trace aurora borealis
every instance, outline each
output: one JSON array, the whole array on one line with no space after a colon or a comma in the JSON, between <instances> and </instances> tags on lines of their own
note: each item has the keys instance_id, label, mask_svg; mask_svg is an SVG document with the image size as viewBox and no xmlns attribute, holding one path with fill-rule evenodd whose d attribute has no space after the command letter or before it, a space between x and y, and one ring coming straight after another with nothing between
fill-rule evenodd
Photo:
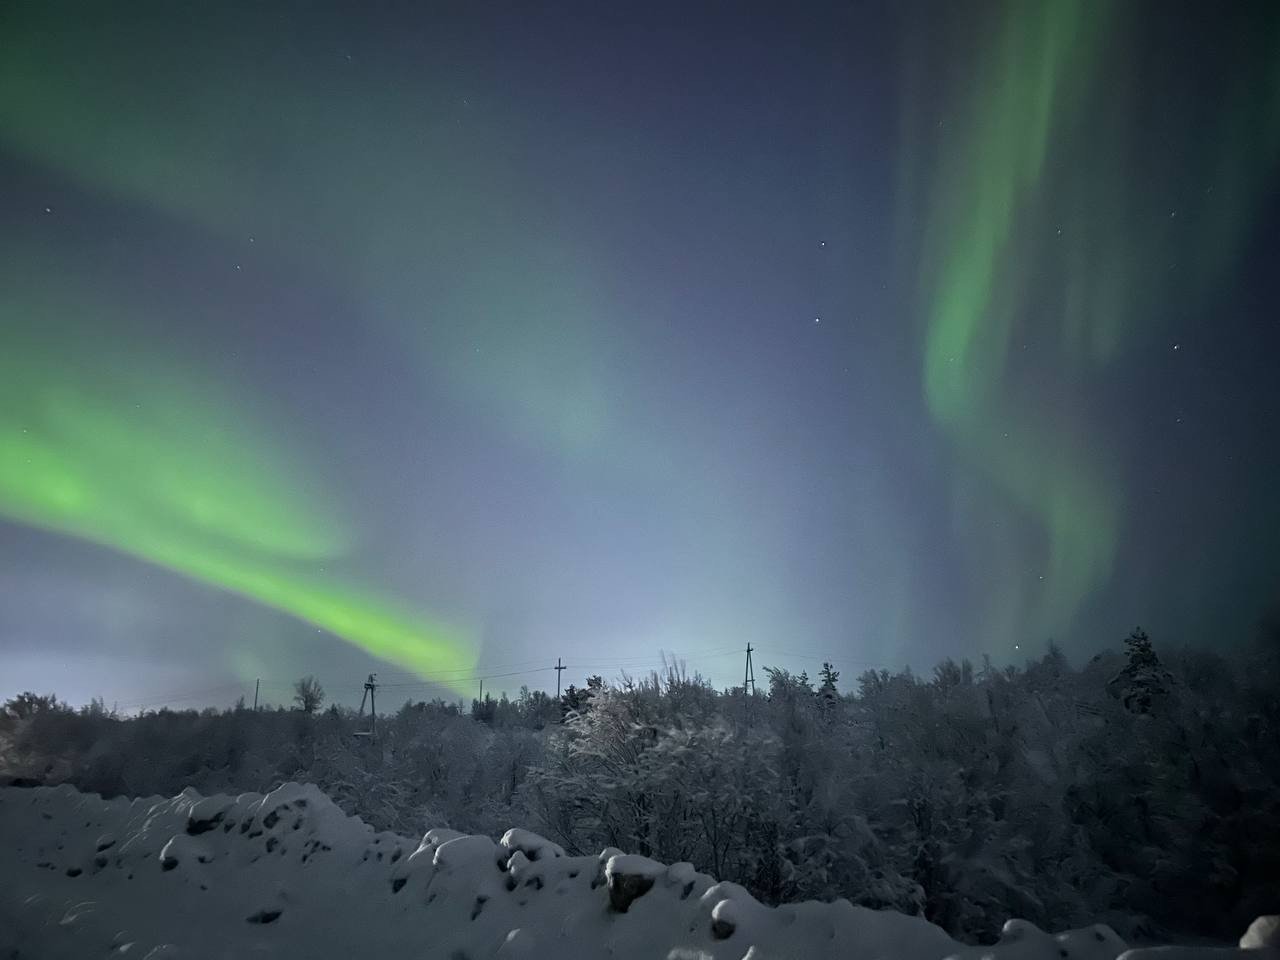
<instances>
[{"instance_id":1,"label":"aurora borealis","mask_svg":"<svg viewBox=\"0 0 1280 960\"><path fill-rule=\"evenodd\" d=\"M766 662L807 670L828 656L852 678L863 666L928 666L943 656L1015 660L1053 637L1073 656L1109 646L1138 622L1175 642L1229 643L1280 597L1280 510L1267 478L1280 470L1276 259L1280 170L1280 15L1263 3L1169 16L1159 5L1037 4L819 6L801 13L682 7L430 8L392 5L361 13L325 4L129 5L18 3L5 11L0 44L0 656L13 685L134 702L204 685L317 673L340 693L371 669L468 693L484 674L541 687L557 655L582 673L644 668L669 650L723 685L740 671L732 651L752 641Z\"/></svg>"},{"instance_id":2,"label":"aurora borealis","mask_svg":"<svg viewBox=\"0 0 1280 960\"><path fill-rule=\"evenodd\" d=\"M347 539L331 517L299 504L310 482L279 464L279 448L237 425L235 399L151 369L129 378L131 359L100 352L92 363L75 364L71 345L60 344L56 354L42 356L15 336L1 368L5 416L0 422L0 503L10 519L100 544L248 598L329 631L390 662L425 674L471 667L470 649L447 629L427 625L385 603L315 576L316 563L342 555ZM16 331L19 317L41 317L41 306L13 302L2 309ZM58 304L59 317L75 309Z\"/></svg>"},{"instance_id":3,"label":"aurora borealis","mask_svg":"<svg viewBox=\"0 0 1280 960\"><path fill-rule=\"evenodd\" d=\"M1280 36L1274 16L1257 37L1227 24L1221 47L1244 54L1210 104L1197 104L1193 75L1161 74L1162 84L1146 90L1125 70L1151 29L1144 18L1106 6L1063 2L1009 7L997 29L968 54L949 54L940 61L975 64L947 119L964 133L943 133L934 144L914 130L905 152L934 157L923 185L924 235L918 282L926 323L922 386L930 414L951 437L960 455L960 485L972 469L984 474L1002 498L1030 516L1045 542L1044 589L1036 595L992 596L991 626L998 632L1029 626L1037 633L1058 634L1113 573L1128 499L1109 436L1097 428L1104 412L1090 409L1090 382L1122 364L1126 347L1142 347L1183 301L1205 308L1258 225L1258 198L1272 192L1280 154ZM1040 370L1032 383L1017 383L1017 346L1032 338L1053 344L1053 370ZM964 539L987 559L1014 570L1022 557L1003 535L987 539L974 532ZM1147 168L1141 161L1153 143L1171 145L1172 161ZM1183 37L1183 64L1191 62L1193 44ZM1109 85L1120 76L1128 83L1128 96ZM1045 394L1057 394L1053 409L1046 409ZM1135 116L1150 128L1134 133ZM1167 325L1170 346L1178 327Z\"/></svg>"}]
</instances>

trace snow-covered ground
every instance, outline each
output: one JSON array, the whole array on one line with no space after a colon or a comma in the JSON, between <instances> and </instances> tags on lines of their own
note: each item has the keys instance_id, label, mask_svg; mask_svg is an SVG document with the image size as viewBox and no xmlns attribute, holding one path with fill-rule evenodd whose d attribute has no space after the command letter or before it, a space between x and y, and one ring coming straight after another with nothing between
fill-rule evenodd
<instances>
[{"instance_id":1,"label":"snow-covered ground","mask_svg":"<svg viewBox=\"0 0 1280 960\"><path fill-rule=\"evenodd\" d=\"M419 841L375 831L343 813L315 786L289 783L269 794L201 797L192 790L170 799L105 800L67 788L0 789L0 958L310 958L383 957L471 960L512 957L725 960L780 958L908 958L914 960L1112 960L1126 945L1105 925L1051 935L1018 920L1008 923L999 944L966 948L923 919L855 907L844 901L765 907L734 883L720 883L685 864L665 865L609 848L596 857L572 857L536 834L512 829L499 841L434 829ZM1194 954L1228 957L1236 951L1175 951L1162 960Z\"/></svg>"}]
</instances>

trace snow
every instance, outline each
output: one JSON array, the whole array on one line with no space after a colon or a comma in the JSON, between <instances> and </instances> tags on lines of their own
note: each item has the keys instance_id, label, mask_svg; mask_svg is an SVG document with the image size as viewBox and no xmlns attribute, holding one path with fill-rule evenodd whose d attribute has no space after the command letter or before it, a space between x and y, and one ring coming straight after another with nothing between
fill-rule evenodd
<instances>
[{"instance_id":1,"label":"snow","mask_svg":"<svg viewBox=\"0 0 1280 960\"><path fill-rule=\"evenodd\" d=\"M1264 916L1256 919L1251 925L1241 939L1240 946L1247 949L1255 949L1267 947L1280 950L1280 916Z\"/></svg>"},{"instance_id":2,"label":"snow","mask_svg":"<svg viewBox=\"0 0 1280 960\"><path fill-rule=\"evenodd\" d=\"M562 847L528 830L517 828L511 828L501 837L500 846L509 852L520 852L530 860L536 861L541 859L562 857L566 854Z\"/></svg>"},{"instance_id":3,"label":"snow","mask_svg":"<svg viewBox=\"0 0 1280 960\"><path fill-rule=\"evenodd\" d=\"M373 829L344 814L315 786L289 783L266 795L201 797L190 789L172 798L106 800L68 788L0 789L0 956L20 958L338 958L385 955L460 960L537 957L696 960L842 957L857 960L1111 960L1125 952L1125 944L1105 925L1050 935L1023 921L1010 921L996 945L969 948L921 918L857 907L845 901L766 907L734 883L718 883L686 862L668 865L610 848L595 856L575 856L528 830L511 829L499 840L436 829L417 841ZM1248 935L1264 952L1183 948L1131 951L1126 960L1202 960L1244 957L1260 960L1274 952L1275 922Z\"/></svg>"},{"instance_id":4,"label":"snow","mask_svg":"<svg viewBox=\"0 0 1280 960\"><path fill-rule=\"evenodd\" d=\"M643 856L623 854L615 854L608 858L606 865L606 876L611 879L615 877L632 876L654 880L665 873L668 868L662 864Z\"/></svg>"}]
</instances>

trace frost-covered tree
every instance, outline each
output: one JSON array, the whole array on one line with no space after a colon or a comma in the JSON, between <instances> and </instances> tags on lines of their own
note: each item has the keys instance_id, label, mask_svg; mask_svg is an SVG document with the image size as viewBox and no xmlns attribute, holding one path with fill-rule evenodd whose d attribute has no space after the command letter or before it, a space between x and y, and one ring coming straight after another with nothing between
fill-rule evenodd
<instances>
[{"instance_id":1,"label":"frost-covered tree","mask_svg":"<svg viewBox=\"0 0 1280 960\"><path fill-rule=\"evenodd\" d=\"M830 662L824 662L819 675L821 683L817 692L824 709L829 713L830 709L839 701L840 697L837 685L840 674Z\"/></svg>"},{"instance_id":2,"label":"frost-covered tree","mask_svg":"<svg viewBox=\"0 0 1280 960\"><path fill-rule=\"evenodd\" d=\"M1126 709L1138 714L1149 714L1168 694L1168 673L1163 668L1155 651L1150 638L1139 626L1125 640L1127 663L1109 685L1112 694L1120 699Z\"/></svg>"},{"instance_id":3,"label":"frost-covered tree","mask_svg":"<svg viewBox=\"0 0 1280 960\"><path fill-rule=\"evenodd\" d=\"M862 673L852 694L830 698L836 671L823 671L816 691L805 675L769 668L769 696L717 691L673 662L645 677L573 687L566 722L558 723L564 704L534 690L493 700L489 717L444 700L410 703L380 722L376 747L354 736L354 711L163 711L123 720L106 711L19 706L6 712L0 773L49 783L65 780L106 795L266 790L288 779L310 779L376 827L415 834L432 825L497 835L514 825L530 827L583 854L614 846L666 860L687 860L770 901L845 897L858 904L924 913L964 940L990 939L1010 915L1058 928L1106 921L1127 937L1181 934L1233 938L1253 916L1275 911L1274 878L1280 868L1280 745L1274 642L1229 655L1161 649L1136 636L1130 644L1074 668L1056 647L1020 668L946 661L924 678L906 670ZM1135 712L1113 691L1115 678L1160 684L1150 712Z\"/></svg>"},{"instance_id":4,"label":"frost-covered tree","mask_svg":"<svg viewBox=\"0 0 1280 960\"><path fill-rule=\"evenodd\" d=\"M314 675L306 675L294 683L294 701L302 712L309 715L317 712L323 704L325 697L325 692L319 680Z\"/></svg>"},{"instance_id":5,"label":"frost-covered tree","mask_svg":"<svg viewBox=\"0 0 1280 960\"><path fill-rule=\"evenodd\" d=\"M41 712L66 709L65 705L59 702L57 697L53 694L40 695L27 691L17 695L5 702L2 713L17 720L27 720Z\"/></svg>"}]
</instances>

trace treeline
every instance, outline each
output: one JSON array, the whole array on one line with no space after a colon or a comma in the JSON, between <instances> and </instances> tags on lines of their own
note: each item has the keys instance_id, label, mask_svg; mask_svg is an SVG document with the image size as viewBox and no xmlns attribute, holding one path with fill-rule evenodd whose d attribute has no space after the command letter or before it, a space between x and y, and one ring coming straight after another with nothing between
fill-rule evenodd
<instances>
[{"instance_id":1,"label":"treeline","mask_svg":"<svg viewBox=\"0 0 1280 960\"><path fill-rule=\"evenodd\" d=\"M378 827L413 835L435 825L494 835L514 824L537 829L575 853L614 846L669 862L685 860L722 879L739 882L765 901L844 897L861 904L922 914L965 940L991 939L1010 915L1057 928L1103 921L1131 940L1186 935L1231 939L1256 915L1280 912L1280 633L1273 631L1229 658L1198 650L1159 653L1137 630L1118 651L1074 668L1055 647L1022 668L943 662L930 676L868 671L842 691L838 672L826 665L816 679L769 668L767 692L718 691L676 666L643 679L609 683L596 676L558 700L537 690L470 703L416 702L380 720L377 739L356 735L369 725L345 708L320 709L312 688L303 709L158 712L121 720L99 702L76 712L50 698L26 694L7 703L0 729L4 771L22 782L67 782L106 795L173 794L188 784L205 793L266 790L290 778L316 782L346 809Z\"/></svg>"}]
</instances>

